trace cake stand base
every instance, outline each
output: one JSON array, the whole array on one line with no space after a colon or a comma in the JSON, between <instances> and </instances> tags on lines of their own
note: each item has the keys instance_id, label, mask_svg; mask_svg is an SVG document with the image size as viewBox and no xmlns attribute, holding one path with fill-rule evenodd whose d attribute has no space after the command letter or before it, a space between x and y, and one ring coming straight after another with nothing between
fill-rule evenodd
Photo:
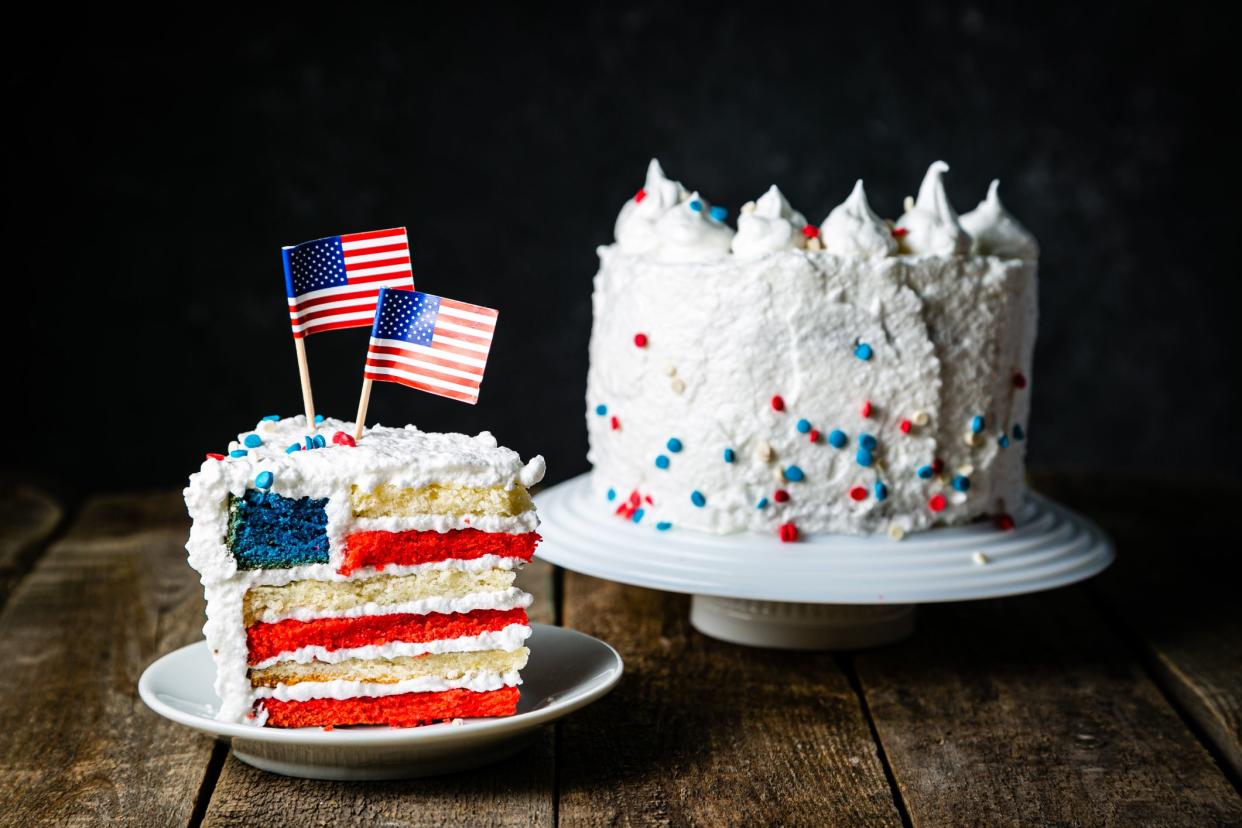
<instances>
[{"instance_id":1,"label":"cake stand base","mask_svg":"<svg viewBox=\"0 0 1242 828\"><path fill-rule=\"evenodd\" d=\"M693 595L691 605L690 620L695 629L708 636L732 643L755 647L795 650L854 650L894 643L911 635L914 629L915 613L914 604L859 605L780 602L700 595Z\"/></svg>"}]
</instances>

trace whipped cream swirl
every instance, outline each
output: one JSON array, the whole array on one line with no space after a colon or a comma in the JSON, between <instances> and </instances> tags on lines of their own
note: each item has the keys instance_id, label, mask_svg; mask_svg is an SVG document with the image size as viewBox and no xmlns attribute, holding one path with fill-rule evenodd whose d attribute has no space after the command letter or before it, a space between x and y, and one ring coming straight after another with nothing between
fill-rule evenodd
<instances>
[{"instance_id":1,"label":"whipped cream swirl","mask_svg":"<svg viewBox=\"0 0 1242 828\"><path fill-rule=\"evenodd\" d=\"M656 223L655 230L659 242L655 252L660 260L672 262L702 262L728 256L734 232L720 217L714 215L710 204L695 191L687 199L663 214Z\"/></svg>"},{"instance_id":2,"label":"whipped cream swirl","mask_svg":"<svg viewBox=\"0 0 1242 828\"><path fill-rule=\"evenodd\" d=\"M652 159L649 164L644 186L640 192L623 206L616 222L614 231L616 240L622 249L630 253L641 253L652 252L660 241L656 232L656 224L663 215L685 198L686 192L680 183L667 179L657 159Z\"/></svg>"},{"instance_id":3,"label":"whipped cream swirl","mask_svg":"<svg viewBox=\"0 0 1242 828\"><path fill-rule=\"evenodd\" d=\"M898 251L898 244L889 227L871 208L867 200L862 180L859 178L847 200L832 210L821 226L821 239L826 251L841 256L866 258L892 256Z\"/></svg>"},{"instance_id":4,"label":"whipped cream swirl","mask_svg":"<svg viewBox=\"0 0 1242 828\"><path fill-rule=\"evenodd\" d=\"M986 198L972 211L961 216L960 223L974 240L973 254L986 256L991 255L1003 258L1036 259L1039 254L1039 246L1033 235L1004 208L998 196L999 179L991 182Z\"/></svg>"},{"instance_id":5,"label":"whipped cream swirl","mask_svg":"<svg viewBox=\"0 0 1242 828\"><path fill-rule=\"evenodd\" d=\"M943 173L948 171L949 167L944 161L936 161L930 167L922 183L915 203L897 222L897 228L906 232L900 236L900 252L921 255L964 255L970 252L971 238L959 223L958 216L949 202L943 185Z\"/></svg>"},{"instance_id":6,"label":"whipped cream swirl","mask_svg":"<svg viewBox=\"0 0 1242 828\"><path fill-rule=\"evenodd\" d=\"M802 248L806 240L801 230L807 223L803 215L792 208L777 186L773 186L754 203L744 208L738 219L738 231L732 242L732 252L742 259L753 259L781 250Z\"/></svg>"}]
</instances>

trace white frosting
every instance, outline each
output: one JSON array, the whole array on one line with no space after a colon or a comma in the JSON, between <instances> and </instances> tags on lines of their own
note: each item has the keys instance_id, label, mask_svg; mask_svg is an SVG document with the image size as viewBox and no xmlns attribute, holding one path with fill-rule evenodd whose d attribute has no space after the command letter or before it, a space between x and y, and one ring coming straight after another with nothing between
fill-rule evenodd
<instances>
[{"instance_id":1,"label":"white frosting","mask_svg":"<svg viewBox=\"0 0 1242 828\"><path fill-rule=\"evenodd\" d=\"M258 621L266 623L275 623L284 620L308 621L325 618L351 618L395 614L466 613L478 610L506 610L529 607L533 597L516 587L453 597L437 596L424 598L412 601L389 603L368 602L342 609L320 610L309 608L298 608L286 613L267 612L260 615Z\"/></svg>"},{"instance_id":2,"label":"white frosting","mask_svg":"<svg viewBox=\"0 0 1242 828\"><path fill-rule=\"evenodd\" d=\"M520 624L511 624L498 631L489 631L475 635L424 642L391 642L380 645L367 645L360 647L330 650L321 646L308 646L285 652L253 665L255 669L266 668L282 662L305 664L315 661L323 663L338 663L354 659L390 659L435 654L500 650L511 652L519 648L531 634L531 627Z\"/></svg>"},{"instance_id":3,"label":"white frosting","mask_svg":"<svg viewBox=\"0 0 1242 828\"><path fill-rule=\"evenodd\" d=\"M846 201L832 210L821 226L821 240L825 250L839 256L867 258L890 256L898 252L898 244L889 227L871 208L867 200L862 180L859 179Z\"/></svg>"},{"instance_id":4,"label":"white frosting","mask_svg":"<svg viewBox=\"0 0 1242 828\"><path fill-rule=\"evenodd\" d=\"M649 164L645 183L639 196L630 199L622 208L615 225L615 236L618 242L627 252L638 254L654 251L659 242L655 226L664 213L682 201L687 196L680 184L666 178L658 161L653 158Z\"/></svg>"},{"instance_id":5,"label":"white frosting","mask_svg":"<svg viewBox=\"0 0 1242 828\"><path fill-rule=\"evenodd\" d=\"M738 231L732 240L732 252L739 257L748 259L757 258L776 251L800 248L805 244L802 229L807 223L803 215L793 210L777 186L773 186L754 203L753 209L744 209L738 219Z\"/></svg>"},{"instance_id":6,"label":"white frosting","mask_svg":"<svg viewBox=\"0 0 1242 828\"><path fill-rule=\"evenodd\" d=\"M992 255L1006 258L1037 259L1039 252L1038 244L1033 235L1004 208L998 196L999 180L992 180L986 197L974 210L960 217L961 226L970 234L974 243L973 252L978 255Z\"/></svg>"},{"instance_id":7,"label":"white frosting","mask_svg":"<svg viewBox=\"0 0 1242 828\"><path fill-rule=\"evenodd\" d=\"M920 187L917 199L913 207L902 216L896 226L906 231L900 240L902 252L920 255L934 255L939 256L964 255L970 252L971 239L960 224L956 213L948 200L943 183L943 173L948 171L948 165L942 161L936 161L930 166Z\"/></svg>"},{"instance_id":8,"label":"white frosting","mask_svg":"<svg viewBox=\"0 0 1242 828\"><path fill-rule=\"evenodd\" d=\"M366 492L385 482L402 488L449 482L463 486L508 488L533 485L543 477L542 457L524 465L516 453L500 446L489 432L474 436L425 433L411 426L367 428L355 447L332 444L335 432L353 433L354 424L328 418L313 431L328 440L326 447L286 453L287 447L311 434L303 415L275 421L261 421L252 431L242 433L225 451L247 449L244 457L204 461L183 493L193 522L187 547L190 564L200 573L207 601L207 621L203 629L217 665L216 690L223 703L217 715L222 720L243 721L255 699L247 677L248 650L242 619L243 595L253 585L279 585L302 579L335 581L374 576L379 568L370 568L344 576L339 573L345 537L352 532L371 529L445 531L464 528L508 532L532 532L539 525L533 509L516 517L427 515L410 518L354 518L350 497L351 485ZM256 476L265 471L273 473L271 491L289 498L326 498L329 563L268 570L239 570L227 546L229 497L255 487ZM428 566L480 571L489 563L508 570L521 565L516 561L488 555L486 562L446 561L429 565L383 567L385 575L415 574ZM264 441L258 448L246 448L243 440L252 433Z\"/></svg>"},{"instance_id":9,"label":"white frosting","mask_svg":"<svg viewBox=\"0 0 1242 828\"><path fill-rule=\"evenodd\" d=\"M696 192L680 204L665 212L656 223L656 232L660 242L656 250L658 258L664 261L677 262L707 261L725 256L729 253L733 231L727 224L710 216L711 205Z\"/></svg>"},{"instance_id":10,"label":"white frosting","mask_svg":"<svg viewBox=\"0 0 1242 828\"><path fill-rule=\"evenodd\" d=\"M477 692L487 692L522 684L518 670L502 672L487 670L469 671L459 678L450 679L434 676L421 677L390 683L379 683L340 679L326 682L300 682L293 684L279 684L274 687L264 687L254 688L254 697L258 699L271 698L281 701L307 701L313 699L344 699L360 697L379 697L409 693L438 692L455 689L467 689Z\"/></svg>"},{"instance_id":11,"label":"white frosting","mask_svg":"<svg viewBox=\"0 0 1242 828\"><path fill-rule=\"evenodd\" d=\"M1036 310L1036 262L960 255L864 258L812 251L782 251L757 260L674 265L629 255L612 245L600 249L601 265L595 283L587 403L591 461L601 509L613 510L635 490L654 501L643 505L642 526L668 520L675 527L717 532L771 531L791 520L804 532L882 533L893 527L909 532L1016 508L1023 494L1023 441L1011 439L1007 449L997 443L1002 432L1027 423L1029 390L1014 389L1014 372L1030 377ZM879 440L870 468L855 461L861 432ZM965 465L971 466L969 492L955 492L950 479ZM915 473L940 457L946 474L928 481ZM983 416L986 428L967 445L965 436L973 416ZM848 435L848 445L837 450L826 441L833 428ZM781 471L792 464L802 468L804 480L785 483ZM815 444L796 428L804 417L821 435ZM651 335L648 347L637 350L629 343L638 329ZM932 512L928 501L939 493L947 500L944 511ZM854 356L859 342L872 347L871 360ZM877 481L886 484L889 496L882 503L873 492ZM902 434L901 420L922 420L927 423ZM788 503L774 502L778 487L791 494ZM784 412L772 410L772 395L784 398ZM856 485L867 493L859 502L848 495ZM682 443L679 453L666 448L671 437ZM870 418L860 414L864 401L873 403ZM703 507L691 501L695 490L705 496ZM669 458L667 469L655 465L658 454ZM724 449L733 449L734 462L724 462ZM607 405L607 417L594 413L599 404ZM616 416L622 427L611 429L609 416Z\"/></svg>"}]
</instances>

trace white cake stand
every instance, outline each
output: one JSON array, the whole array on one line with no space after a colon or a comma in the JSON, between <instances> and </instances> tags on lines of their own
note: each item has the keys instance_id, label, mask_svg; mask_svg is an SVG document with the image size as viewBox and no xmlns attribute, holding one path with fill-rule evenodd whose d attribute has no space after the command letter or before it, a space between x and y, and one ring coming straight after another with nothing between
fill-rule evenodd
<instances>
[{"instance_id":1,"label":"white cake stand","mask_svg":"<svg viewBox=\"0 0 1242 828\"><path fill-rule=\"evenodd\" d=\"M895 642L914 631L914 604L988 598L1047 590L1083 580L1103 571L1115 558L1110 540L1092 522L1034 493L1014 515L1015 528L1004 532L988 522L911 534L899 542L885 536L807 535L798 543L782 543L777 537L750 533L720 536L673 528L665 533L618 517L591 487L587 474L542 491L535 499L542 521L539 557L565 569L626 584L692 595L691 624L704 634L738 644L789 649L854 649Z\"/></svg>"}]
</instances>

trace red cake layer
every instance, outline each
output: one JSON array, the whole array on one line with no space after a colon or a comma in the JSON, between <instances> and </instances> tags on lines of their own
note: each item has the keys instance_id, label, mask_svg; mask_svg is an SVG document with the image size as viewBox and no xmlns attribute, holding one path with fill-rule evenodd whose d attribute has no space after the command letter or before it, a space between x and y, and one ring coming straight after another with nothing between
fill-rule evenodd
<instances>
[{"instance_id":1,"label":"red cake layer","mask_svg":"<svg viewBox=\"0 0 1242 828\"><path fill-rule=\"evenodd\" d=\"M474 529L458 529L445 532L411 530L398 532L366 531L353 533L346 537L344 555L338 572L347 575L362 567L392 565L415 565L451 559L474 559L490 554L507 557L516 557L529 561L540 538L536 532L517 534L489 533Z\"/></svg>"},{"instance_id":2,"label":"red cake layer","mask_svg":"<svg viewBox=\"0 0 1242 828\"><path fill-rule=\"evenodd\" d=\"M479 692L463 689L421 693L408 693L374 698L362 697L343 699L314 699L306 701L281 701L269 698L262 703L268 714L266 726L283 728L316 726L381 725L409 727L457 718L508 716L515 714L520 692L517 687L505 687L496 691Z\"/></svg>"},{"instance_id":3,"label":"red cake layer","mask_svg":"<svg viewBox=\"0 0 1242 828\"><path fill-rule=\"evenodd\" d=\"M521 607L508 610L477 610L467 613L394 614L341 618L324 618L305 621L289 619L273 623L258 622L247 629L249 664L253 665L286 652L309 646L319 646L332 650L382 644L390 642L421 642L470 636L490 631L497 631L512 624L529 624L527 614Z\"/></svg>"}]
</instances>

